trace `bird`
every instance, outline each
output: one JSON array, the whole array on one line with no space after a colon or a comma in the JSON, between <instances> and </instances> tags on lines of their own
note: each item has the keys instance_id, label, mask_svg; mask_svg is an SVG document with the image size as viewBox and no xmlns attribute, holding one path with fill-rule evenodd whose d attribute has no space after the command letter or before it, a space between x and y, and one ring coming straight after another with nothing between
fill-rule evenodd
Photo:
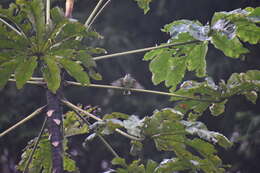
<instances>
[{"instance_id":1,"label":"bird","mask_svg":"<svg viewBox=\"0 0 260 173\"><path fill-rule=\"evenodd\" d=\"M144 89L144 87L135 79L130 75L132 74L127 73L125 76L120 78L116 80L111 83L112 86L124 87L125 89L123 93L125 95L130 95L131 93L132 92L128 89L134 88L135 89Z\"/></svg>"}]
</instances>

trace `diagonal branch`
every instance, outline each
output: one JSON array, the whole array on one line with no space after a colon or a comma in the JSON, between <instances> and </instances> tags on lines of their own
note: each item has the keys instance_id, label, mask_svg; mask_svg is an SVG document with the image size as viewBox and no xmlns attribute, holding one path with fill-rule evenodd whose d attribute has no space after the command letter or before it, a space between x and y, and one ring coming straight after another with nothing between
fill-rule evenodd
<instances>
[{"instance_id":1,"label":"diagonal branch","mask_svg":"<svg viewBox=\"0 0 260 173\"><path fill-rule=\"evenodd\" d=\"M0 133L0 138L4 136L21 125L28 121L38 114L40 113L45 109L46 105L44 106L39 108L35 110L35 111L25 118L17 123L6 130L4 132Z\"/></svg>"},{"instance_id":2,"label":"diagonal branch","mask_svg":"<svg viewBox=\"0 0 260 173\"><path fill-rule=\"evenodd\" d=\"M43 134L47 119L47 117L46 117L41 128L40 133L39 133L37 138L36 139L35 143L31 152L29 158L27 162L24 170L23 173L28 173L29 166L32 160L34 154L36 150L42 135Z\"/></svg>"},{"instance_id":3,"label":"diagonal branch","mask_svg":"<svg viewBox=\"0 0 260 173\"><path fill-rule=\"evenodd\" d=\"M205 99L201 98L195 97L186 96L172 93L159 91L142 89L128 88L126 89L133 92L149 93L152 94L163 95L173 97L182 98L188 100L194 100L204 102L213 102L217 103L222 101L222 99L220 100ZM110 85L104 85L96 84L82 85L81 83L70 81L63 81L68 85L79 86L86 87L99 88L110 89L121 90L125 90L125 88L123 87L114 86ZM38 77L36 78L31 78L31 80L29 81L27 81L27 83L32 84L40 85L44 85L47 83L43 81L43 78L38 78ZM15 82L17 80L13 79L9 79L9 81Z\"/></svg>"},{"instance_id":4,"label":"diagonal branch","mask_svg":"<svg viewBox=\"0 0 260 173\"><path fill-rule=\"evenodd\" d=\"M89 25L96 14L98 10L98 9L102 4L104 0L99 0L98 4L97 4L92 12L86 21L84 25L88 28L89 28Z\"/></svg>"},{"instance_id":5,"label":"diagonal branch","mask_svg":"<svg viewBox=\"0 0 260 173\"><path fill-rule=\"evenodd\" d=\"M119 156L109 143L104 139L104 137L97 133L96 132L97 135L104 144L108 149L115 157L119 157ZM85 123L89 126L92 125L82 116L81 115L78 111L75 111L76 115Z\"/></svg>"},{"instance_id":6,"label":"diagonal branch","mask_svg":"<svg viewBox=\"0 0 260 173\"><path fill-rule=\"evenodd\" d=\"M63 103L74 110L78 111L98 121L102 121L102 119L84 110L79 107L78 107L75 105L66 100L62 99L61 100L62 104ZM115 129L116 132L132 140L135 140L140 141L144 139L140 138L130 135L123 131L119 129Z\"/></svg>"},{"instance_id":7,"label":"diagonal branch","mask_svg":"<svg viewBox=\"0 0 260 173\"><path fill-rule=\"evenodd\" d=\"M180 43L169 43L158 46L149 47L145 48L139 49L128 51L117 53L106 55L95 57L93 57L93 60L98 60L111 58L121 56L133 54L144 52L146 52L152 50L163 48L169 47L180 46L184 45L193 44L201 42L202 41L194 40L192 41L191 41Z\"/></svg>"}]
</instances>

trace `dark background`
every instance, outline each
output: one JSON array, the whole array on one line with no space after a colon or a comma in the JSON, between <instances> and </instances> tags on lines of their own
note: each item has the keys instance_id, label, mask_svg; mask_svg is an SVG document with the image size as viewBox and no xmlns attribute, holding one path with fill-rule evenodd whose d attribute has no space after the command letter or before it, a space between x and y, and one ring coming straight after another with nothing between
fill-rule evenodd
<instances>
[{"instance_id":1,"label":"dark background","mask_svg":"<svg viewBox=\"0 0 260 173\"><path fill-rule=\"evenodd\" d=\"M105 48L110 53L112 53L153 46L167 41L168 35L159 30L166 24L179 19L198 20L205 25L211 18L215 12L222 11L230 11L239 8L260 6L259 0L198 0L194 1L190 0L155 0L151 5L151 10L147 15L143 15L143 12L133 0L113 0L96 21L93 26L95 30L105 37L103 40L93 41L90 44ZM221 132L229 138L234 139L237 134L241 137L230 150L224 150L219 147L219 154L222 156L224 163L232 165L228 171L234 173L256 173L260 172L260 103L259 98L256 105L249 102L242 96L235 96L227 104L225 113L218 117L213 117L207 112L202 116L201 121L205 122L210 130ZM81 103L84 105L97 105L102 108L101 115L112 112L123 112L131 115L148 116L156 109L160 109L166 107L173 107L175 103L169 102L169 97L147 94L134 93L130 96L124 96L120 93L109 94L107 90L101 89L91 89L76 87L69 87L65 89L65 96L74 103ZM27 85L22 89L18 91L13 83L9 83L4 89L0 89L0 131L2 131L32 112L37 108L46 103L44 89L36 86ZM145 88L155 90L168 91L163 85L153 86L151 82L151 74L149 71L147 62L142 61L143 53L131 55L107 60L101 60L97 62L99 71L103 76L104 80L97 83L107 84L123 76L127 73L131 73ZM36 117L19 128L0 139L0 173L10 173L17 172L14 168L19 161L22 149L25 147L28 141L37 135L43 119L43 115ZM244 61L231 59L226 57L219 51L210 46L207 58L207 70L209 75L217 82L221 79L227 80L231 74L235 72L239 73L249 69L259 69L260 65L259 50L259 46L254 46L244 45L252 51L246 57ZM101 165L110 161L113 157L97 138L85 148L81 146L86 136L82 135L70 139L70 151L73 153L78 165L83 173L95 173L102 172ZM75 5L73 17L84 22L97 2L96 0L78 0ZM114 135L107 138L122 157L126 157L130 160L135 158L128 155L129 151L128 140L118 135ZM160 162L163 157L170 158L169 153L157 153L149 143L144 155ZM53 1L53 5L64 7L64 1ZM11 0L0 0L1 5L7 7ZM191 74L187 74L184 79L192 79L195 77Z\"/></svg>"}]
</instances>

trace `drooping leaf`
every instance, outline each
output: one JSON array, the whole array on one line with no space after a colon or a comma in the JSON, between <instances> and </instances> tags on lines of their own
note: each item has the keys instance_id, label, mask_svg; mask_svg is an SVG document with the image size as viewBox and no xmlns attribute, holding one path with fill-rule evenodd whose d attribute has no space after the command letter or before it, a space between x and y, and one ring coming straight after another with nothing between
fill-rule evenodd
<instances>
[{"instance_id":1,"label":"drooping leaf","mask_svg":"<svg viewBox=\"0 0 260 173\"><path fill-rule=\"evenodd\" d=\"M58 61L61 63L61 64L69 74L73 77L79 82L84 85L88 85L90 82L89 78L86 72L84 72L82 66L79 64L73 61L63 58Z\"/></svg>"},{"instance_id":2,"label":"drooping leaf","mask_svg":"<svg viewBox=\"0 0 260 173\"><path fill-rule=\"evenodd\" d=\"M61 81L60 70L59 66L58 65L56 61L55 63L55 57L49 56L45 57L44 56L44 60L46 64L46 65L43 69L43 74L45 81L46 79L48 89L55 93L60 86Z\"/></svg>"},{"instance_id":3,"label":"drooping leaf","mask_svg":"<svg viewBox=\"0 0 260 173\"><path fill-rule=\"evenodd\" d=\"M32 77L34 71L37 66L37 57L33 57L29 58L26 57L22 59L19 62L15 71L16 85L18 89L21 89L26 82Z\"/></svg>"}]
</instances>

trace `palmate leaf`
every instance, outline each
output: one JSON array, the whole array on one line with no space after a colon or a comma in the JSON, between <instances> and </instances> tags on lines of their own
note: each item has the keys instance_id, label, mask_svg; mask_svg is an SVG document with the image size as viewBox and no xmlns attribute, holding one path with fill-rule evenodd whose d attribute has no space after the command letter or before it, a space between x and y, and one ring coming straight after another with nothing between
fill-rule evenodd
<instances>
[{"instance_id":1,"label":"palmate leaf","mask_svg":"<svg viewBox=\"0 0 260 173\"><path fill-rule=\"evenodd\" d=\"M146 14L150 9L149 4L153 1L151 0L134 0L137 2L138 6L144 10L144 14Z\"/></svg>"},{"instance_id":2,"label":"palmate leaf","mask_svg":"<svg viewBox=\"0 0 260 173\"><path fill-rule=\"evenodd\" d=\"M164 48L150 51L144 55L144 60L151 60L149 67L153 75L152 82L157 85L164 80L167 87L171 87L171 91L175 90L177 85L181 82L187 70L196 72L196 76L200 77L204 77L206 74L206 62L205 58L207 53L208 47L208 26L203 26L199 23L186 20L180 20L166 25L163 29L164 32L170 33L171 37L170 42L177 43L182 43L198 40L198 43L199 44L190 44L179 46L174 47L176 48ZM204 41L202 42L199 43L199 41Z\"/></svg>"},{"instance_id":3,"label":"palmate leaf","mask_svg":"<svg viewBox=\"0 0 260 173\"><path fill-rule=\"evenodd\" d=\"M55 57L49 56L51 57L47 56L43 58L45 63L46 63L46 66L43 67L43 76L46 82L47 82L47 86L51 91L55 93L58 88L60 87L61 79L60 73L60 69L56 61L55 62Z\"/></svg>"},{"instance_id":4,"label":"palmate leaf","mask_svg":"<svg viewBox=\"0 0 260 173\"><path fill-rule=\"evenodd\" d=\"M41 0L33 0L31 1L21 0L17 2L22 8L20 9L26 13L28 18L32 24L36 33L36 40L37 44L42 45L43 43L44 36L46 27L45 26L45 17L43 1Z\"/></svg>"},{"instance_id":5,"label":"palmate leaf","mask_svg":"<svg viewBox=\"0 0 260 173\"><path fill-rule=\"evenodd\" d=\"M73 77L79 82L84 85L88 85L90 82L89 78L86 72L84 72L82 66L79 64L73 61L63 58L59 60L60 63L69 74Z\"/></svg>"},{"instance_id":6,"label":"palmate leaf","mask_svg":"<svg viewBox=\"0 0 260 173\"><path fill-rule=\"evenodd\" d=\"M145 136L151 137L154 141L158 150L174 151L177 157L174 159L159 165L156 169L158 173L161 172L183 171L186 170L196 170L200 169L208 173L213 173L224 172L223 166L221 160L216 154L216 150L213 144L208 143L218 143L221 147L227 148L231 146L231 143L222 135L220 133L209 131L203 123L199 122L191 122L182 120L183 115L179 112L172 109L164 109L160 111L155 111L153 115L144 119L144 124L142 129ZM189 147L193 148L196 152L194 153L189 150ZM193 136L192 139L188 139L189 134ZM197 134L199 138L195 138ZM195 154L198 151L199 155Z\"/></svg>"},{"instance_id":7,"label":"palmate leaf","mask_svg":"<svg viewBox=\"0 0 260 173\"><path fill-rule=\"evenodd\" d=\"M229 39L226 35L218 33L215 33L212 37L211 43L217 48L221 50L227 56L235 58L239 58L242 54L245 54L249 52L249 50L243 47L243 46L240 41L239 41L237 37L235 37L231 39Z\"/></svg>"}]
</instances>

